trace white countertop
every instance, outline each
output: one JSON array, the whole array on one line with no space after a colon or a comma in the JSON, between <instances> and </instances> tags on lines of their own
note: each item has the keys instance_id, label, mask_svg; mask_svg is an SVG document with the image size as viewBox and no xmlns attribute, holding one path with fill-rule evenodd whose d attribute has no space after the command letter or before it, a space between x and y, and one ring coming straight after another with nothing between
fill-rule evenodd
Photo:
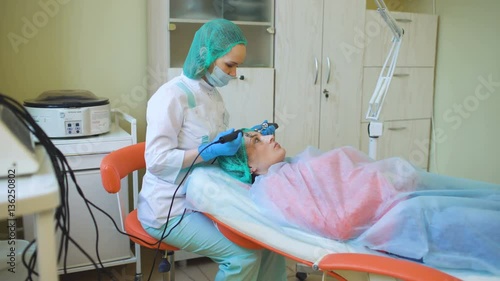
<instances>
[{"instance_id":1,"label":"white countertop","mask_svg":"<svg viewBox=\"0 0 500 281\"><path fill-rule=\"evenodd\" d=\"M35 213L46 210L55 208L60 205L59 188L50 158L43 147L38 145L35 149L38 158L40 162L40 168L35 174L29 175L11 177L10 179L6 177L0 179L0 190L2 190L2 194L0 197L0 219L12 219L27 214ZM11 184L9 186L9 179Z\"/></svg>"}]
</instances>

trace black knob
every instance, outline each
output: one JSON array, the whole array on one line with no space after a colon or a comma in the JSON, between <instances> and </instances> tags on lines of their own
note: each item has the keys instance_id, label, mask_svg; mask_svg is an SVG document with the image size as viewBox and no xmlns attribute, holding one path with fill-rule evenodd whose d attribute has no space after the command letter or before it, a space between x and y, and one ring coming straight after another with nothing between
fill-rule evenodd
<instances>
[{"instance_id":1,"label":"black knob","mask_svg":"<svg viewBox=\"0 0 500 281\"><path fill-rule=\"evenodd\" d=\"M240 80L244 80L245 79L244 75L240 75L239 78Z\"/></svg>"}]
</instances>

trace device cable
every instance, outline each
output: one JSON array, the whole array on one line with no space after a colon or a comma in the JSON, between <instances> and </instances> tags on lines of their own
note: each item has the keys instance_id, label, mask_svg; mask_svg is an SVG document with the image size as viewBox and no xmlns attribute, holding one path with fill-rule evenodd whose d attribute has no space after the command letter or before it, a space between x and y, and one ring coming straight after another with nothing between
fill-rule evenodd
<instances>
[{"instance_id":1,"label":"device cable","mask_svg":"<svg viewBox=\"0 0 500 281\"><path fill-rule=\"evenodd\" d=\"M94 207L101 212L111 220L115 228L120 234L137 239L149 245L154 245L158 244L157 252L158 252L162 241L169 236L172 231L180 224L187 210L184 210L179 221L165 234L170 216L175 196L183 183L192 170L201 152L213 145L219 143L224 143L236 139L242 130L237 130L204 147L195 158L174 192L161 239L154 243L149 243L138 237L129 234L120 230L113 218L106 212L87 199L79 185L74 174L65 157L53 143L23 106L13 99L0 93L0 104L6 105L31 133L36 136L38 140L46 150L50 158L60 189L60 193L61 205L57 207L55 212L56 226L62 233L58 256L58 260L63 257L63 268L65 275L67 271L66 267L69 245L70 242L74 245L86 256L100 274L102 270L113 280L117 280L110 272L106 270L101 260L98 249L99 237L99 232L96 220L90 206ZM84 201L91 216L96 232L96 254L99 265L93 259L69 234L70 226L69 192L67 188L69 183L67 175L68 173L72 181L75 183L77 191ZM37 240L33 239L23 252L22 259L23 264L28 270L28 277L25 279L29 281L33 280L32 275L39 276L35 270L37 255L37 249L26 263L26 252ZM148 280L150 280L155 261L154 262ZM102 280L99 273L97 280Z\"/></svg>"},{"instance_id":2,"label":"device cable","mask_svg":"<svg viewBox=\"0 0 500 281\"><path fill-rule=\"evenodd\" d=\"M168 224L173 206L174 201L176 197L177 192L193 169L198 158L200 157L201 153L209 147L216 144L223 144L232 141L237 138L239 134L244 132L240 129L229 134L222 136L216 141L209 144L201 150L191 163L186 173L181 180L177 186L172 196L171 202L167 216L166 222L164 227L160 238L162 238L158 240L158 246L156 249L155 255L153 261L151 270L147 280L150 281L154 267L156 262L156 258L160 249L160 246L163 240L168 237L173 230L178 226L184 217L185 213L186 213L187 209L185 208L178 222L171 228L167 234L165 234L167 227L168 229Z\"/></svg>"},{"instance_id":3,"label":"device cable","mask_svg":"<svg viewBox=\"0 0 500 281\"><path fill-rule=\"evenodd\" d=\"M93 222L97 235L96 243L98 243L98 227L92 212L88 204L88 200L84 195L80 187L76 181L74 174L65 157L59 149L54 145L50 139L22 105L12 98L0 93L0 104L5 105L21 122L38 140L39 143L44 147L51 162L60 190L60 204L55 211L56 229L60 229L62 233L61 244L65 246L60 249L58 256L58 261L63 254L64 256L64 272L67 273L66 266L66 260L69 242L75 245L90 261L99 272L103 268L98 249L96 253L99 264L99 266L75 240L70 237L69 232L70 227L69 223L68 188L68 182L67 175L68 173L76 186L77 191L86 203L88 209L92 217ZM25 261L26 252L29 248L28 246L23 252L23 263L26 267L28 271L28 275L26 280L33 280L33 275L38 277L38 273L34 270L36 262L36 248L28 263ZM114 279L112 274L103 270ZM97 280L101 280L100 273ZM30 245L32 245L36 240L35 238Z\"/></svg>"}]
</instances>

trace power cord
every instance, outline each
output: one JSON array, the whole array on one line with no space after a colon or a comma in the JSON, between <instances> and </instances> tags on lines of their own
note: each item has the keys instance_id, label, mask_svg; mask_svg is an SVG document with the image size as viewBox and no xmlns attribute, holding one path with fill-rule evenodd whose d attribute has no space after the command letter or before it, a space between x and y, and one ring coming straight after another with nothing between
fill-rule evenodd
<instances>
[{"instance_id":1,"label":"power cord","mask_svg":"<svg viewBox=\"0 0 500 281\"><path fill-rule=\"evenodd\" d=\"M194 167L197 160L200 157L201 153L209 147L216 144L222 144L233 140L237 138L240 132L241 134L243 130L236 130L231 133L221 137L215 142L209 144L200 151L199 150L198 154L190 165L186 173L176 188L172 196L171 202L167 216L164 228L160 238L157 243L158 243L158 247L157 247L153 261L151 270L147 280L150 281L155 264L158 253L160 250L160 246L163 240L167 238L170 234L180 223L184 217L187 210L185 208L179 220L169 231L165 236L166 228L168 228L168 224L176 195L179 189L182 185L187 177L191 172ZM214 160L212 163L215 163L215 158Z\"/></svg>"},{"instance_id":2,"label":"power cord","mask_svg":"<svg viewBox=\"0 0 500 281\"><path fill-rule=\"evenodd\" d=\"M0 104L10 110L21 123L25 127L37 138L39 143L44 147L51 162L58 183L60 194L60 206L56 207L54 218L56 222L56 231L60 229L61 235L60 245L58 255L58 261L63 260L63 271L67 274L67 254L70 243L77 247L88 259L98 272L98 280L101 280L101 272L106 273L112 280L116 280L112 273L105 269L102 263L98 249L99 239L99 230L93 213L90 206L92 206L104 213L109 217L105 212L87 199L76 180L75 175L62 152L54 145L50 139L23 106L13 98L0 93ZM94 260L69 234L70 230L70 214L68 202L68 174L75 185L78 193L84 201L91 216L96 233L96 248L97 264ZM37 249L35 249L29 261L26 261L26 251L37 241L34 238L24 250L22 256L22 261L28 272L27 281L32 281L34 276L38 276L38 272L35 271L36 263Z\"/></svg>"},{"instance_id":3,"label":"power cord","mask_svg":"<svg viewBox=\"0 0 500 281\"><path fill-rule=\"evenodd\" d=\"M204 150L215 144L228 142L237 138L241 130L237 130L230 134L223 136L217 141L209 144L200 151L191 164L186 173L174 191L169 209L165 226L160 239L154 243L150 243L140 238L122 231L120 229L112 217L102 209L87 199L77 181L73 171L69 165L64 155L52 142L43 130L21 104L14 99L1 93L0 94L0 104L6 106L38 140L40 144L44 147L50 159L58 182L60 193L60 206L56 208L55 214L54 218L56 222L56 231L60 230L62 234L59 247L58 257L58 261L63 260L63 272L67 275L67 257L69 247L69 243L73 244L92 264L98 272L98 280L101 280L101 272L105 273L112 280L117 281L116 277L104 267L101 260L98 247L99 241L99 229L94 215L90 207L92 206L110 219L118 232L123 235L134 238L144 243L152 246L158 245L149 276L148 281L151 279L152 273L162 241L169 236L173 229L177 227L183 219L187 209L184 210L179 221L165 234L167 228L176 194L195 165L196 161ZM70 221L69 196L68 187L69 181L67 176L68 174L75 185L77 192L84 201L91 216L96 233L96 241L95 248L98 264L70 235ZM33 276L38 276L38 272L35 271L37 256L37 248L27 262L26 257L27 250L37 241L33 239L24 250L22 254L22 259L23 265L28 269L28 275L25 281L33 281Z\"/></svg>"}]
</instances>

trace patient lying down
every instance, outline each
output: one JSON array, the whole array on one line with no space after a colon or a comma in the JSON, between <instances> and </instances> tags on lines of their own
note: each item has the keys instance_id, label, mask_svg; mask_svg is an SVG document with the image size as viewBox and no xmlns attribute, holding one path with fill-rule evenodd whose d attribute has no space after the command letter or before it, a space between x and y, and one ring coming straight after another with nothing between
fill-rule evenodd
<instances>
[{"instance_id":1,"label":"patient lying down","mask_svg":"<svg viewBox=\"0 0 500 281\"><path fill-rule=\"evenodd\" d=\"M221 168L242 182L252 183L249 193L264 214L280 224L308 230L318 235L333 239L358 243L372 249L405 258L416 260L437 267L486 271L500 276L500 186L486 183L437 175L420 170L401 158L392 158L376 161L352 147L342 147L323 153L310 147L294 158L285 158L287 152L270 136L263 136L258 133L249 131L244 134L244 144L235 156L218 158Z\"/></svg>"}]
</instances>

